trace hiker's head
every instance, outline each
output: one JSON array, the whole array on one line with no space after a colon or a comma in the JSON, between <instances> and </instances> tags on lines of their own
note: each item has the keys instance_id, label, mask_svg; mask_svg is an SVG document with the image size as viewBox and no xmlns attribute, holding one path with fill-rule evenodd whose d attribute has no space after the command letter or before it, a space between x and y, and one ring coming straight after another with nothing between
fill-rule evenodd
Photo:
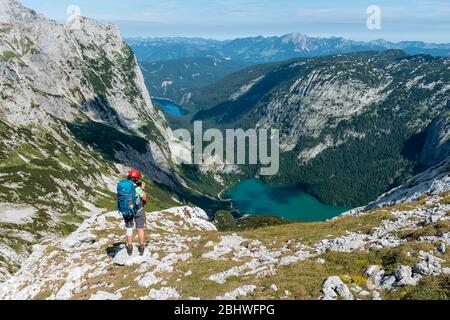
<instances>
[{"instance_id":1,"label":"hiker's head","mask_svg":"<svg viewBox=\"0 0 450 320\"><path fill-rule=\"evenodd\" d=\"M128 179L133 181L136 182L141 178L141 173L137 170L133 169L129 171L128 175Z\"/></svg>"}]
</instances>

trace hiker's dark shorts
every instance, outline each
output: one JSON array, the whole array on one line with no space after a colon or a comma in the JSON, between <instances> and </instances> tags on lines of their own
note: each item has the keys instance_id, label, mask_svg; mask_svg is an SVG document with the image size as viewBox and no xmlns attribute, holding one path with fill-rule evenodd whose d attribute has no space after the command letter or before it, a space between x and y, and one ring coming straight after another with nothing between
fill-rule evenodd
<instances>
[{"instance_id":1,"label":"hiker's dark shorts","mask_svg":"<svg viewBox=\"0 0 450 320\"><path fill-rule=\"evenodd\" d=\"M129 218L124 218L126 228L131 228L135 227L138 229L144 229L146 217L144 209L140 209L136 215L136 216Z\"/></svg>"}]
</instances>

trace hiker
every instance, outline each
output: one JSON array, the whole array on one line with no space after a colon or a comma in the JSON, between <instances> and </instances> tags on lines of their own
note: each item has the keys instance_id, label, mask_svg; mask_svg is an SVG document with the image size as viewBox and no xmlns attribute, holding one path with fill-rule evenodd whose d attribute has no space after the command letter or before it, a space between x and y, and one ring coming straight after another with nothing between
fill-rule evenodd
<instances>
[{"instance_id":1,"label":"hiker","mask_svg":"<svg viewBox=\"0 0 450 320\"><path fill-rule=\"evenodd\" d=\"M145 245L145 236L144 229L146 217L145 215L144 206L147 201L147 194L145 190L145 182L138 181L141 179L141 173L137 170L133 169L129 171L127 179L119 182L117 188L117 200L118 210L122 215L124 219L126 227L126 237L127 241L126 248L127 252L131 257L133 250L133 227L135 226L137 230L139 242L138 250L140 255L144 255Z\"/></svg>"}]
</instances>

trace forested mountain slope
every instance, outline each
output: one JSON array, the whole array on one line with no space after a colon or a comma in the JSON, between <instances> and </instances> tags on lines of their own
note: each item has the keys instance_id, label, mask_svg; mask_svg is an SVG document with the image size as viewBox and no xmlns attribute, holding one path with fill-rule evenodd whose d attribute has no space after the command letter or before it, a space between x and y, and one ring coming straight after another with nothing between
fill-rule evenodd
<instances>
[{"instance_id":1,"label":"forested mountain slope","mask_svg":"<svg viewBox=\"0 0 450 320\"><path fill-rule=\"evenodd\" d=\"M183 107L195 113L193 120L203 120L208 126L253 128L261 126L280 129L282 147L284 151L279 175L272 177L273 181L302 185L307 190L325 202L332 203L360 205L372 200L380 194L403 182L417 172L443 159L449 146L442 148L442 154L433 158L432 136L443 120L449 118L450 60L423 55L410 56L401 51L370 52L290 60L286 62L254 66L231 75L213 85L196 91Z\"/></svg>"},{"instance_id":2,"label":"forested mountain slope","mask_svg":"<svg viewBox=\"0 0 450 320\"><path fill-rule=\"evenodd\" d=\"M171 60L157 61L139 61L144 76L147 87L154 97L159 97L168 98L179 104L183 104L185 100L189 99L193 89L209 85L221 79L225 76L243 68L245 64L239 62L207 56L203 57L183 58Z\"/></svg>"}]
</instances>

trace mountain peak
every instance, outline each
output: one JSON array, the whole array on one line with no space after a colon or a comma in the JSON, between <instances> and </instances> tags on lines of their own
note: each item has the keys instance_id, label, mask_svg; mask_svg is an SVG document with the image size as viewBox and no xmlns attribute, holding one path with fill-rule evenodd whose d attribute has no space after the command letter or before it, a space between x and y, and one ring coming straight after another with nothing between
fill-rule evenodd
<instances>
[{"instance_id":1,"label":"mountain peak","mask_svg":"<svg viewBox=\"0 0 450 320\"><path fill-rule=\"evenodd\" d=\"M33 10L27 8L22 5L19 1L15 0L0 0L0 23L10 24L25 21L35 20L39 16L38 13Z\"/></svg>"},{"instance_id":2,"label":"mountain peak","mask_svg":"<svg viewBox=\"0 0 450 320\"><path fill-rule=\"evenodd\" d=\"M19 1L15 0L0 0L0 6L1 4L0 10L7 10L11 9L20 8L25 9L25 8Z\"/></svg>"},{"instance_id":3,"label":"mountain peak","mask_svg":"<svg viewBox=\"0 0 450 320\"><path fill-rule=\"evenodd\" d=\"M292 42L297 43L305 41L308 37L307 36L297 32L296 33L292 33L282 36L282 39L283 43Z\"/></svg>"}]
</instances>

